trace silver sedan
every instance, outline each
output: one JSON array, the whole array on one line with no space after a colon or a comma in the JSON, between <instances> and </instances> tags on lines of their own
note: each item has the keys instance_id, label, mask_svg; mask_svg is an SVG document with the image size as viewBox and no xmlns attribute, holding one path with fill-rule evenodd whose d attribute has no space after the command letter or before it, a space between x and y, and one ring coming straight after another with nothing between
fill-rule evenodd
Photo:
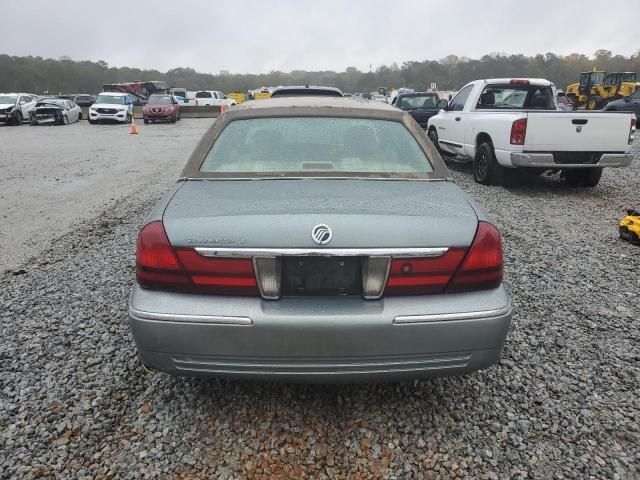
<instances>
[{"instance_id":1,"label":"silver sedan","mask_svg":"<svg viewBox=\"0 0 640 480\"><path fill-rule=\"evenodd\" d=\"M511 301L503 286L503 259L500 234L486 214L452 182L445 164L421 128L409 114L379 102L364 103L345 98L295 97L243 103L219 117L190 157L176 185L152 211L138 235L136 281L130 298L129 323L143 364L171 374L270 379L301 382L367 381L465 374L497 363L511 322Z\"/></svg>"},{"instance_id":2,"label":"silver sedan","mask_svg":"<svg viewBox=\"0 0 640 480\"><path fill-rule=\"evenodd\" d=\"M65 125L79 121L82 117L82 111L80 107L71 100L55 98L47 98L39 100L36 104L35 107L30 113L30 125Z\"/></svg>"}]
</instances>

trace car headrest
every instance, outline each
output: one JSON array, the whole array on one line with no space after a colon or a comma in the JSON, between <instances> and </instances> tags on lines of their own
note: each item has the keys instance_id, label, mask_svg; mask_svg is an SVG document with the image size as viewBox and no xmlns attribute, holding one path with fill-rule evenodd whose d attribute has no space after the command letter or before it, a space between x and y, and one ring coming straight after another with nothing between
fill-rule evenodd
<instances>
[{"instance_id":1,"label":"car headrest","mask_svg":"<svg viewBox=\"0 0 640 480\"><path fill-rule=\"evenodd\" d=\"M481 95L480 100L480 104L483 105L488 105L493 106L495 103L495 95L493 91L487 91L482 94Z\"/></svg>"}]
</instances>

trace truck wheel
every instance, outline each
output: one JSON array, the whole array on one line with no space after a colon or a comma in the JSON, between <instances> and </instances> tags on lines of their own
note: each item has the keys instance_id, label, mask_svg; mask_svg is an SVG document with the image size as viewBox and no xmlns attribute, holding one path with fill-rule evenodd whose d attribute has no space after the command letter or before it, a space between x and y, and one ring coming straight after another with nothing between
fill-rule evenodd
<instances>
[{"instance_id":1,"label":"truck wheel","mask_svg":"<svg viewBox=\"0 0 640 480\"><path fill-rule=\"evenodd\" d=\"M583 169L577 169L565 170L564 177L568 184L573 186L594 187L598 185L602 175L602 168L587 168Z\"/></svg>"},{"instance_id":2,"label":"truck wheel","mask_svg":"<svg viewBox=\"0 0 640 480\"><path fill-rule=\"evenodd\" d=\"M496 161L492 145L489 143L483 143L477 148L473 163L473 168L474 180L478 183L485 185L494 185L498 184L501 178L503 169Z\"/></svg>"},{"instance_id":3,"label":"truck wheel","mask_svg":"<svg viewBox=\"0 0 640 480\"><path fill-rule=\"evenodd\" d=\"M439 143L437 131L436 132L435 128L431 128L428 133L428 136L431 141L438 152L441 153L441 150L439 146Z\"/></svg>"},{"instance_id":4,"label":"truck wheel","mask_svg":"<svg viewBox=\"0 0 640 480\"><path fill-rule=\"evenodd\" d=\"M588 98L587 102L586 103L585 109L590 110L598 110L602 109L603 104L602 99L599 95L595 95L593 96Z\"/></svg>"},{"instance_id":5,"label":"truck wheel","mask_svg":"<svg viewBox=\"0 0 640 480\"><path fill-rule=\"evenodd\" d=\"M146 119L142 120L144 121L144 124L149 124L149 119L144 118Z\"/></svg>"}]
</instances>

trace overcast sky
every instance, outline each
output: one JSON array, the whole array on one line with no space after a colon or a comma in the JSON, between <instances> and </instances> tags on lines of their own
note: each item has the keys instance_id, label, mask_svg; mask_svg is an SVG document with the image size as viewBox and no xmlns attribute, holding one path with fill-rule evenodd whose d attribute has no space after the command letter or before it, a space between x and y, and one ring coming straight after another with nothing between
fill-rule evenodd
<instances>
[{"instance_id":1,"label":"overcast sky","mask_svg":"<svg viewBox=\"0 0 640 480\"><path fill-rule=\"evenodd\" d=\"M75 60L104 60L111 65L158 69L164 71L176 67L191 67L202 72L260 73L275 70L343 70L350 65L367 72L369 67L414 60L439 59L451 54L476 58L491 52L520 53L527 55L549 52L564 54L575 52L591 55L601 47L628 57L638 49L638 9L622 3L609 13L601 0L537 0L533 2L518 0L370 0L264 0L260 1L166 0L0 0L3 21L0 53L58 58L65 55ZM602 15L603 7L610 15Z\"/></svg>"}]
</instances>

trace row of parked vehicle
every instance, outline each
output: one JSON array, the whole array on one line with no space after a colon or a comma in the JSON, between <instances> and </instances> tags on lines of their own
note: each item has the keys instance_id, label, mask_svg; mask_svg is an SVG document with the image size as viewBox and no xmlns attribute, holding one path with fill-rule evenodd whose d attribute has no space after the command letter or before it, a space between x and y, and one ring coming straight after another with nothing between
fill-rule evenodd
<instances>
[{"instance_id":1,"label":"row of parked vehicle","mask_svg":"<svg viewBox=\"0 0 640 480\"><path fill-rule=\"evenodd\" d=\"M82 110L76 103L71 100L55 97L44 97L26 93L9 93L5 94L0 94L0 122L12 125L19 125L27 121L32 125L45 124L55 124L62 125L76 122L82 118Z\"/></svg>"},{"instance_id":2,"label":"row of parked vehicle","mask_svg":"<svg viewBox=\"0 0 640 480\"><path fill-rule=\"evenodd\" d=\"M10 125L20 125L28 121L31 125L67 125L81 120L84 114L81 106L68 96L52 97L41 96L25 93L0 94L0 121ZM119 92L103 92L94 97L88 107L88 113L87 120L92 124L106 122L130 123L133 118L133 101L128 94ZM166 94L158 94L150 96L143 109L143 118L145 123L160 121L167 121L173 123L180 120L180 110L179 101L174 95Z\"/></svg>"}]
</instances>

